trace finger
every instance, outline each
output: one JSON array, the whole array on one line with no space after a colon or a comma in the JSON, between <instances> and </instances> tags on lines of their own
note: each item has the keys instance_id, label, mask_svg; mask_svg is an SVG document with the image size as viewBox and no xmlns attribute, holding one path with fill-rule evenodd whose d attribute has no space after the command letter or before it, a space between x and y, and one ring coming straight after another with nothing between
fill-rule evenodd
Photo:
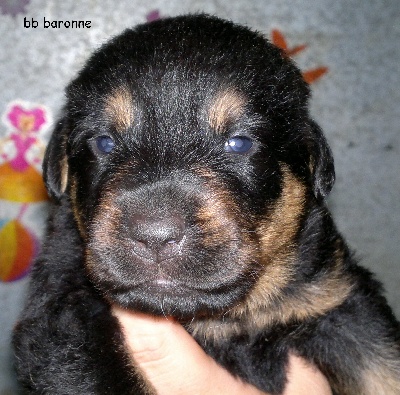
<instances>
[{"instance_id":1,"label":"finger","mask_svg":"<svg viewBox=\"0 0 400 395\"><path fill-rule=\"evenodd\" d=\"M242 394L257 395L264 394L251 385L246 384L232 376L201 349L201 348L180 324L171 319L159 318L139 313L134 313L114 307L114 314L121 323L127 345L135 362L156 390L158 395L204 394L237 395Z\"/></svg>"},{"instance_id":2,"label":"finger","mask_svg":"<svg viewBox=\"0 0 400 395\"><path fill-rule=\"evenodd\" d=\"M318 369L301 358L294 355L290 355L289 364L287 371L288 377L288 381L283 395L331 395L332 393L329 383L325 377Z\"/></svg>"}]
</instances>

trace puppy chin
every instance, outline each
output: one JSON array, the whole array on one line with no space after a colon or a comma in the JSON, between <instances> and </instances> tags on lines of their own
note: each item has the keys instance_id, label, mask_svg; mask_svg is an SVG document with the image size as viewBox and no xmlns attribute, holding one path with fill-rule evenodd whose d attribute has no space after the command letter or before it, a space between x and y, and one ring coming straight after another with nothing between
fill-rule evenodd
<instances>
[{"instance_id":1,"label":"puppy chin","mask_svg":"<svg viewBox=\"0 0 400 395\"><path fill-rule=\"evenodd\" d=\"M194 318L215 316L223 313L242 299L246 293L245 284L228 286L223 287L216 289L196 289L175 281L162 279L146 282L128 289L117 288L105 291L104 295L110 304L117 304L124 308L151 314L155 315L172 316L180 320L190 320Z\"/></svg>"}]
</instances>

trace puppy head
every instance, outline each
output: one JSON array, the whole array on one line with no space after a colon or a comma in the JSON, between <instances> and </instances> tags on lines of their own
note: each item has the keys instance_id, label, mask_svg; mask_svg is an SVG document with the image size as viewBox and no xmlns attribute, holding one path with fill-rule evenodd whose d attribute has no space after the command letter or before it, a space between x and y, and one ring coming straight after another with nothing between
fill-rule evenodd
<instances>
[{"instance_id":1,"label":"puppy head","mask_svg":"<svg viewBox=\"0 0 400 395\"><path fill-rule=\"evenodd\" d=\"M320 202L332 186L334 176L331 154L321 131L310 119L307 112L308 88L296 67L260 35L226 21L200 15L166 19L126 31L96 52L67 90L68 102L48 149L44 167L45 179L50 192L56 200L66 194L71 202L78 227L85 244L86 266L90 278L109 300L130 308L182 317L217 313L241 301L261 278L269 287L266 292L276 292L291 277L290 261L296 252L296 239L307 201Z\"/></svg>"}]
</instances>

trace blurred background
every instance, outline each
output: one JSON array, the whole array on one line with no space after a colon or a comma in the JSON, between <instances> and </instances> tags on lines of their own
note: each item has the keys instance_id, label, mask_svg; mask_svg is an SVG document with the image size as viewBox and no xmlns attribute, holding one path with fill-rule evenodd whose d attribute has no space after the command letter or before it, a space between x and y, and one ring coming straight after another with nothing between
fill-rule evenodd
<instances>
[{"instance_id":1,"label":"blurred background","mask_svg":"<svg viewBox=\"0 0 400 395\"><path fill-rule=\"evenodd\" d=\"M41 162L52 125L64 102L64 87L80 68L92 51L112 36L133 25L156 19L185 13L202 11L239 22L260 31L296 61L312 88L311 112L316 121L323 127L336 159L337 182L328 201L339 228L364 266L370 268L384 284L389 302L400 318L400 88L400 2L396 0L268 0L154 0L150 2L142 0L91 0L77 2L73 0L0 0L0 304L0 395L18 394L12 370L10 334L23 304L32 260L39 250L48 206L46 193L41 180ZM86 21L85 27L72 27L72 21Z\"/></svg>"}]
</instances>

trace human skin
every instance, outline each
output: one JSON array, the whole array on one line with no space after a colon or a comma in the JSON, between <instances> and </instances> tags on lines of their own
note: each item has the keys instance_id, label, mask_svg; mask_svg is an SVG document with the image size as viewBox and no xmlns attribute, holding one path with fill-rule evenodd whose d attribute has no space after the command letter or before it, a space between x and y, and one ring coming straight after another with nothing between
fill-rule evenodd
<instances>
[{"instance_id":1,"label":"human skin","mask_svg":"<svg viewBox=\"0 0 400 395\"><path fill-rule=\"evenodd\" d=\"M124 334L126 345L132 358L132 363L139 369L155 390L158 395L204 395L208 394L231 395L257 395L266 394L255 387L234 377L207 355L192 337L185 330L182 326L171 318L162 318L124 310L118 307L113 307L113 313L119 321ZM291 354L288 369L288 382L283 395L331 395L332 393L325 377L314 367L298 357Z\"/></svg>"}]
</instances>

